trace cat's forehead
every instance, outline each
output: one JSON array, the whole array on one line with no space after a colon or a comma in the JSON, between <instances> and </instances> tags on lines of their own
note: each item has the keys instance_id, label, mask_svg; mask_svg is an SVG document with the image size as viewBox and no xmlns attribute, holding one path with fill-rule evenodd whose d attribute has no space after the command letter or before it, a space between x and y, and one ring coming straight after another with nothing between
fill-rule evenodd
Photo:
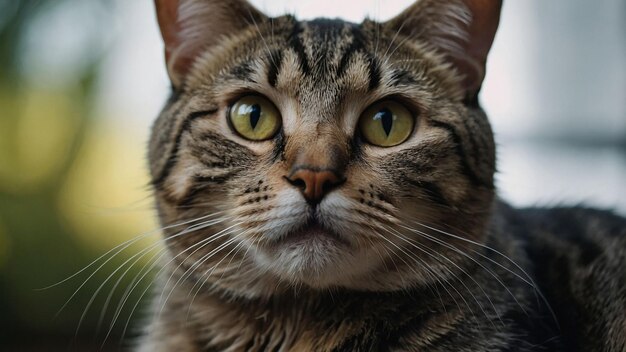
<instances>
[{"instance_id":1,"label":"cat's forehead","mask_svg":"<svg viewBox=\"0 0 626 352\"><path fill-rule=\"evenodd\" d=\"M320 45L324 46L328 44L336 44L338 40L345 40L346 36L351 34L351 31L360 30L360 25L342 20L338 18L315 18L317 19L310 20L296 21L294 26L301 28L308 45Z\"/></svg>"},{"instance_id":2,"label":"cat's forehead","mask_svg":"<svg viewBox=\"0 0 626 352\"><path fill-rule=\"evenodd\" d=\"M367 53L367 38L360 25L337 19L322 18L309 21L295 22L291 31L286 34L286 45L282 50L278 76L274 88L293 96L298 101L302 113L309 119L329 119L336 113L342 103L355 91L363 93L367 90L373 90L378 86L380 73L377 60L372 53Z\"/></svg>"},{"instance_id":3,"label":"cat's forehead","mask_svg":"<svg viewBox=\"0 0 626 352\"><path fill-rule=\"evenodd\" d=\"M360 26L356 24L337 19L318 18L310 21L299 21L294 24L294 30L288 35L292 45L294 40L299 40L311 60L322 69L329 64L335 64L340 54L351 46L353 51L363 47L365 38Z\"/></svg>"},{"instance_id":4,"label":"cat's forehead","mask_svg":"<svg viewBox=\"0 0 626 352\"><path fill-rule=\"evenodd\" d=\"M353 115L375 101L392 95L420 94L425 80L426 63L421 61L422 54L419 47L414 46L407 48L405 41L384 30L379 24L367 20L359 24L337 19L318 18L313 20L299 21L290 16L283 16L250 28L248 32L228 42L229 46L223 48L220 55L210 55L198 65L199 69L194 76L198 86L208 86L218 100L227 101L233 98L222 99L229 90L236 96L247 92L264 95L272 100L280 109L287 106L300 121L320 122L341 119L346 115L346 109L352 109Z\"/></svg>"}]
</instances>

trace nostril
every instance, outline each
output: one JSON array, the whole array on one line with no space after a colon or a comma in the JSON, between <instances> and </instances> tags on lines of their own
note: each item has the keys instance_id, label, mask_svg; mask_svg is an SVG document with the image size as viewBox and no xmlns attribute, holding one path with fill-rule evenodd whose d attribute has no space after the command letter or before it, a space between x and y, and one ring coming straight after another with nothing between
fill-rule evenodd
<instances>
[{"instance_id":1,"label":"nostril","mask_svg":"<svg viewBox=\"0 0 626 352\"><path fill-rule=\"evenodd\" d=\"M302 179L297 177L293 177L283 176L284 179L290 184L302 190L304 190L306 187L306 182Z\"/></svg>"},{"instance_id":2,"label":"nostril","mask_svg":"<svg viewBox=\"0 0 626 352\"><path fill-rule=\"evenodd\" d=\"M335 183L330 180L325 180L322 185L322 189L323 193L328 193L334 185Z\"/></svg>"},{"instance_id":3,"label":"nostril","mask_svg":"<svg viewBox=\"0 0 626 352\"><path fill-rule=\"evenodd\" d=\"M305 181L299 178L295 179L290 181L291 184L298 188L304 189L306 188L306 184Z\"/></svg>"}]
</instances>

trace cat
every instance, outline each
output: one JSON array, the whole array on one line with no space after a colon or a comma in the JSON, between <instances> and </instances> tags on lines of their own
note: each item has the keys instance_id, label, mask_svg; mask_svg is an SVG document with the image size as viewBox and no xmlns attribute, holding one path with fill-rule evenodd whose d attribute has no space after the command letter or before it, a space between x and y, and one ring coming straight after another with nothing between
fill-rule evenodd
<instances>
[{"instance_id":1,"label":"cat","mask_svg":"<svg viewBox=\"0 0 626 352\"><path fill-rule=\"evenodd\" d=\"M393 19L380 23L368 19L357 25L334 18L299 21L291 15L270 18L243 0L155 0L157 15L165 46L166 65L174 92L153 127L149 148L149 161L157 207L169 253L153 304L154 312L135 348L142 351L626 351L626 220L610 212L578 207L514 209L497 197L493 179L496 166L494 137L478 99L488 53L499 24L501 0L419 0Z\"/></svg>"}]
</instances>

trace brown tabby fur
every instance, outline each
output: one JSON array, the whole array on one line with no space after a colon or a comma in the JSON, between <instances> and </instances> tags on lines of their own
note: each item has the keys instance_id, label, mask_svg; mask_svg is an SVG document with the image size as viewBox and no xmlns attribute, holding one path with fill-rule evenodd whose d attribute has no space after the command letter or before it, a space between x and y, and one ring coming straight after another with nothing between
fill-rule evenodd
<instances>
[{"instance_id":1,"label":"brown tabby fur","mask_svg":"<svg viewBox=\"0 0 626 352\"><path fill-rule=\"evenodd\" d=\"M626 221L610 213L579 208L514 210L494 197L495 147L487 117L476 101L500 5L496 0L420 1L399 16L383 24L367 20L360 24L324 19L300 22L290 16L269 19L243 1L191 0L176 1L156 0L174 93L154 125L149 156L159 214L163 226L214 214L215 223L203 223L182 233L180 226L164 230L170 257L154 304L156 312L137 349L143 351L626 351ZM392 98L405 104L416 116L416 130L405 143L385 149L367 144L354 129L361 112L374 102ZM282 129L275 138L261 142L247 141L233 132L226 120L229 106L244 94L260 94L271 100L282 113ZM301 165L340 173L346 181L311 207L284 177ZM338 234L339 240L316 239L282 245L280 237L304 227L313 218Z\"/></svg>"}]
</instances>

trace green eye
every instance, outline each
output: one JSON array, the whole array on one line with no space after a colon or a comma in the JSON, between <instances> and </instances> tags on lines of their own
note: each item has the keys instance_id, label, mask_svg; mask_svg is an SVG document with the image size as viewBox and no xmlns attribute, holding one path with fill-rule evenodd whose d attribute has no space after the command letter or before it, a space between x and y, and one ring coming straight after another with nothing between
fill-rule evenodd
<instances>
[{"instance_id":1,"label":"green eye","mask_svg":"<svg viewBox=\"0 0 626 352\"><path fill-rule=\"evenodd\" d=\"M382 147L389 147L398 145L406 141L412 132L414 127L414 118L410 111L402 105L393 101L384 101L373 104L360 116L359 127L362 135L367 142Z\"/></svg>"},{"instance_id":2,"label":"green eye","mask_svg":"<svg viewBox=\"0 0 626 352\"><path fill-rule=\"evenodd\" d=\"M255 95L250 95L241 98L232 105L229 113L229 117L231 124L235 131L245 138L254 141L260 141L272 138L278 131L281 125L281 119L280 114L275 106L267 99L263 97Z\"/></svg>"}]
</instances>

